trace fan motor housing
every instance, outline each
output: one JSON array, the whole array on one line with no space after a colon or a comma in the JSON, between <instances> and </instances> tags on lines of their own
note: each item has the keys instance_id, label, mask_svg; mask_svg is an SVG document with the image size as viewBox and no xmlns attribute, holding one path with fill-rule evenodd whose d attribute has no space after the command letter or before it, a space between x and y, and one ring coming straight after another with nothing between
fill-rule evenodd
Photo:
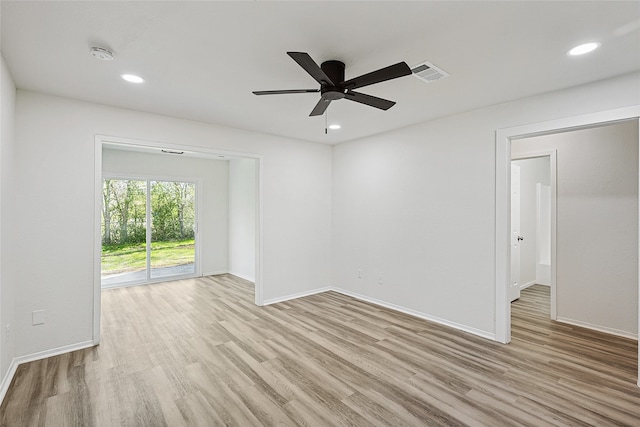
<instances>
[{"instance_id":1,"label":"fan motor housing","mask_svg":"<svg viewBox=\"0 0 640 427\"><path fill-rule=\"evenodd\" d=\"M343 62L335 60L330 60L322 63L321 66L322 71L329 77L334 84L338 85L344 82L345 69L345 65ZM345 89L340 87L330 85L327 81L327 85L321 85L321 96L323 99L332 101L341 99L345 97Z\"/></svg>"},{"instance_id":2,"label":"fan motor housing","mask_svg":"<svg viewBox=\"0 0 640 427\"><path fill-rule=\"evenodd\" d=\"M343 62L335 60L330 60L322 63L321 66L322 71L330 78L333 84L338 85L344 82L345 69L345 65Z\"/></svg>"}]
</instances>

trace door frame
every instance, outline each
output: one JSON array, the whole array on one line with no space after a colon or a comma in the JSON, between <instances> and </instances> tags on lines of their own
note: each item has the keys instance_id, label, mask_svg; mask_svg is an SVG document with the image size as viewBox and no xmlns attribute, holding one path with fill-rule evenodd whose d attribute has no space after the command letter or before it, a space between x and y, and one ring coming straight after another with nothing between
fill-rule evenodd
<instances>
[{"instance_id":1,"label":"door frame","mask_svg":"<svg viewBox=\"0 0 640 427\"><path fill-rule=\"evenodd\" d=\"M556 283L557 263L556 253L557 245L557 190L557 150L548 150L544 151L526 152L511 156L511 161L531 159L548 157L550 165L550 221L551 234L550 241L551 245L550 254L551 269L550 276L550 320L557 320L557 281Z\"/></svg>"},{"instance_id":2,"label":"door frame","mask_svg":"<svg viewBox=\"0 0 640 427\"><path fill-rule=\"evenodd\" d=\"M640 123L640 105L626 107L594 113L507 128L497 129L496 134L496 142L495 215L496 220L495 229L495 340L505 344L511 342L511 309L507 289L510 278L510 170L511 156L511 141L528 137L551 134L600 126L605 124L636 119ZM640 364L638 370L638 378L640 378ZM639 257L639 274L640 278L640 255ZM637 355L640 360L640 347ZM636 382L640 388L640 379ZM640 296L640 280L638 286ZM640 232L638 238L640 247ZM640 328L640 315L638 323Z\"/></svg>"},{"instance_id":3,"label":"door frame","mask_svg":"<svg viewBox=\"0 0 640 427\"><path fill-rule=\"evenodd\" d=\"M520 298L521 278L521 245L519 241L521 237L521 168L517 165L513 165L513 159L510 166L511 168L511 172L510 176L511 180L511 195L510 204L511 210L510 221L511 233L510 260L511 276L508 290L510 302L512 302ZM518 215L514 215L514 176L517 169L518 183L518 190L517 194L519 199L517 205ZM514 258L518 258L516 264L518 276L515 282L518 286L514 286ZM514 230L514 219L517 218L518 225L517 230ZM517 245L517 257L514 257L514 249ZM514 244L514 236L518 236Z\"/></svg>"},{"instance_id":4,"label":"door frame","mask_svg":"<svg viewBox=\"0 0 640 427\"><path fill-rule=\"evenodd\" d=\"M147 199L146 208L147 227L146 232L147 236L145 241L147 257L146 264L146 275L144 281L136 280L124 282L109 286L101 286L101 289L106 289L156 283L169 280L177 280L202 276L200 252L201 244L199 235L202 204L201 194L202 180L198 178L181 176L171 177L159 175L107 173L102 175L102 179L134 180L141 181L145 181L147 187L145 194ZM150 188L151 181L172 182L183 182L194 184L195 188L195 224L194 269L194 273L186 274L181 274L168 277L156 278L151 278L150 273L150 263L151 247L150 243L151 229L150 214L151 206L150 201L151 197Z\"/></svg>"},{"instance_id":5,"label":"door frame","mask_svg":"<svg viewBox=\"0 0 640 427\"><path fill-rule=\"evenodd\" d=\"M150 141L104 135L95 135L94 140L94 259L93 296L93 345L98 345L100 341L101 315L101 251L102 235L101 231L102 181L102 149L105 144L121 146L125 150L156 152L161 150L182 151L201 158L216 160L223 158L228 160L241 158L255 160L256 168L256 198L255 241L255 305L264 306L263 289L263 200L262 176L263 166L263 156L258 154L234 152L233 151L181 145L166 142ZM201 190L198 197L202 197Z\"/></svg>"}]
</instances>

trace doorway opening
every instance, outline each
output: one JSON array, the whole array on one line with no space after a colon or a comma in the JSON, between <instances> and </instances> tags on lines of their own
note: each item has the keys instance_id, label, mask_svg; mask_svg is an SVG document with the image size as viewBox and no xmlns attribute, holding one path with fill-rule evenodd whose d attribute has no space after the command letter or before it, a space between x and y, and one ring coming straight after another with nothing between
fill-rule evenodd
<instances>
[{"instance_id":1,"label":"doorway opening","mask_svg":"<svg viewBox=\"0 0 640 427\"><path fill-rule=\"evenodd\" d=\"M127 221L120 220L127 227L125 235L129 237L131 230L136 229L142 246L137 255L144 260L136 268L143 272L126 272L145 275L150 283L183 278L225 274L233 274L253 283L255 305L264 306L262 283L262 156L253 154L97 135L95 139L95 184L93 312L93 344L100 344L103 243L106 237L104 216L106 178L126 188L128 183L132 193L137 194L138 211L127 215ZM111 240L120 233L118 218L110 217ZM166 257L162 253L175 252L169 265L157 261ZM178 276L164 277L166 271L187 268ZM174 206L181 201L185 202L180 214L180 206ZM170 248L163 244L168 241Z\"/></svg>"},{"instance_id":2,"label":"doorway opening","mask_svg":"<svg viewBox=\"0 0 640 427\"><path fill-rule=\"evenodd\" d=\"M520 291L535 285L549 286L550 304L548 308L551 320L556 320L556 235L557 161L557 150L539 151L532 151L530 146L518 144L523 140L512 141L511 166L512 170L511 191L511 225L512 231L511 246L511 288L509 292L511 303L520 297ZM518 180L513 180L513 171L516 167L518 171Z\"/></svg>"},{"instance_id":3,"label":"doorway opening","mask_svg":"<svg viewBox=\"0 0 640 427\"><path fill-rule=\"evenodd\" d=\"M136 179L112 177L107 176L103 179L101 231L102 235L101 274L101 287L106 288L148 283L159 280L193 277L199 270L197 262L197 224L196 183L183 180Z\"/></svg>"},{"instance_id":4,"label":"doorway opening","mask_svg":"<svg viewBox=\"0 0 640 427\"><path fill-rule=\"evenodd\" d=\"M640 106L632 106L602 112L503 129L499 129L496 133L496 186L495 211L496 223L495 268L496 276L495 295L496 299L495 310L496 319L495 324L495 340L505 344L511 341L511 310L508 289L511 278L510 257L510 242L511 238L510 215L510 182L511 142L523 138L552 134L573 130L586 129L618 122L631 121L640 124ZM640 245L640 234L635 233L635 237ZM636 321L640 327L640 315ZM640 281L636 285L640 291Z\"/></svg>"}]
</instances>

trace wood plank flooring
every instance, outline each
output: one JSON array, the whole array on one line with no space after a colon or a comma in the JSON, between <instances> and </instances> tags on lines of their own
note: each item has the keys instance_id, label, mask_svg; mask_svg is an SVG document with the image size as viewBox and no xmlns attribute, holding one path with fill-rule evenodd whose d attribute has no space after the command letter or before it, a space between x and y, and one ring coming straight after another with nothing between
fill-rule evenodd
<instances>
[{"instance_id":1,"label":"wood plank flooring","mask_svg":"<svg viewBox=\"0 0 640 427\"><path fill-rule=\"evenodd\" d=\"M636 385L637 342L548 320L549 289L537 285L522 292L522 298L513 304L513 342L506 346L331 292L261 308L253 305L253 284L231 276L223 275L151 285L103 291L102 345L20 366L0 410L1 426L256 426L260 425L341 426L524 426L640 425L640 391Z\"/></svg>"}]
</instances>

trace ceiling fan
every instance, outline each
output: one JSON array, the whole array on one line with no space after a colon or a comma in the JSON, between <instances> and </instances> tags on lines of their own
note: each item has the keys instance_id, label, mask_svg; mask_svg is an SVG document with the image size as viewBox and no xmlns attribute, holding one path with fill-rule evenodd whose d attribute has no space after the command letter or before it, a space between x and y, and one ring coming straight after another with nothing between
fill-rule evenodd
<instances>
[{"instance_id":1,"label":"ceiling fan","mask_svg":"<svg viewBox=\"0 0 640 427\"><path fill-rule=\"evenodd\" d=\"M396 102L353 91L355 89L412 74L410 67L404 61L345 81L344 77L345 71L345 65L342 61L333 60L325 61L320 66L305 52L288 52L286 53L320 84L320 89L271 90L267 91L253 91L255 95L293 94L302 93L321 93L321 98L309 115L318 116L323 114L331 102L343 98L384 110L391 108Z\"/></svg>"}]
</instances>

